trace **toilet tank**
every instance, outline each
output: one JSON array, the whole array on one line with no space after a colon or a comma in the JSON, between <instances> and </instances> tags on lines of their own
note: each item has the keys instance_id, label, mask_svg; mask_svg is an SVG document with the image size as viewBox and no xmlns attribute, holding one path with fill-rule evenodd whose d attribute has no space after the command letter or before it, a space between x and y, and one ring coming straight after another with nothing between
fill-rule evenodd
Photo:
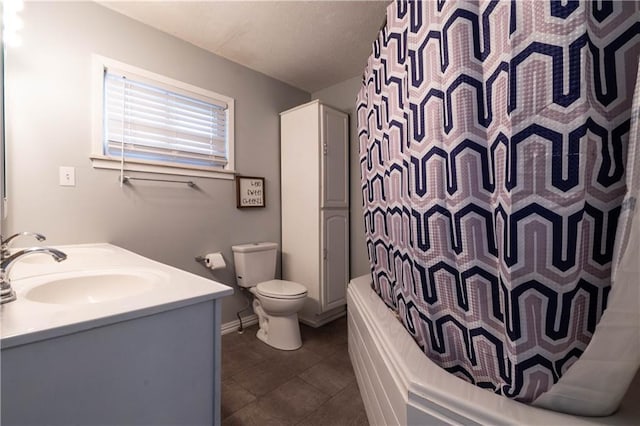
<instances>
[{"instance_id":1,"label":"toilet tank","mask_svg":"<svg viewBox=\"0 0 640 426\"><path fill-rule=\"evenodd\" d=\"M240 287L253 287L262 282L274 279L275 277L278 243L262 242L232 246L237 282Z\"/></svg>"}]
</instances>

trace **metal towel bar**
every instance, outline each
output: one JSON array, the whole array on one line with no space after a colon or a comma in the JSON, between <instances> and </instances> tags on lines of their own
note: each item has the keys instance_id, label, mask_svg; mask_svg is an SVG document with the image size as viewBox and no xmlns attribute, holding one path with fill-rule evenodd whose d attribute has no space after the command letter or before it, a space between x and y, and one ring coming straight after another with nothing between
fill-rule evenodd
<instances>
[{"instance_id":1,"label":"metal towel bar","mask_svg":"<svg viewBox=\"0 0 640 426\"><path fill-rule=\"evenodd\" d=\"M197 186L193 181L171 180L166 179L144 178L138 177L122 176L122 183L129 183L129 181L135 180L148 181L161 182L176 183L185 184L192 188L198 187Z\"/></svg>"}]
</instances>

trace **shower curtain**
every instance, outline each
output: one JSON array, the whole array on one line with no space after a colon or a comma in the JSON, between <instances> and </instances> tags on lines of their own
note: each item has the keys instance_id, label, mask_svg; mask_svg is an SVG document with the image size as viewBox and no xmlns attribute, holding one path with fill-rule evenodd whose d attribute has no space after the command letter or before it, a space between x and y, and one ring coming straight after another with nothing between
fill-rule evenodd
<instances>
[{"instance_id":1,"label":"shower curtain","mask_svg":"<svg viewBox=\"0 0 640 426\"><path fill-rule=\"evenodd\" d=\"M636 203L627 172L638 159L638 106L631 114L640 50L640 7L638 2L584 1L432 1L400 1L389 4L386 22L373 46L357 101L357 109L365 232L374 290L398 316L427 356L447 371L478 386L519 401L579 414L604 415L614 411L640 363L638 276L614 282L616 268L629 243ZM623 314L603 320L617 290ZM605 323L626 331L622 334L595 331ZM595 354L595 364L580 363L585 351ZM602 347L588 348L593 338Z\"/></svg>"}]
</instances>

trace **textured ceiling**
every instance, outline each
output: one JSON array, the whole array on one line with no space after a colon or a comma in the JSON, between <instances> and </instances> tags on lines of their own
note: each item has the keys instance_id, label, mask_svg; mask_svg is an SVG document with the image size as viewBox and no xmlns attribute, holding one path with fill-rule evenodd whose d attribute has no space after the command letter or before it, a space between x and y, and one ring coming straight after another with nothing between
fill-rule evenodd
<instances>
[{"instance_id":1,"label":"textured ceiling","mask_svg":"<svg viewBox=\"0 0 640 426\"><path fill-rule=\"evenodd\" d=\"M313 92L359 75L363 70L371 50L371 46L384 20L387 1L133 1L97 1L102 5L216 54L309 92Z\"/></svg>"}]
</instances>

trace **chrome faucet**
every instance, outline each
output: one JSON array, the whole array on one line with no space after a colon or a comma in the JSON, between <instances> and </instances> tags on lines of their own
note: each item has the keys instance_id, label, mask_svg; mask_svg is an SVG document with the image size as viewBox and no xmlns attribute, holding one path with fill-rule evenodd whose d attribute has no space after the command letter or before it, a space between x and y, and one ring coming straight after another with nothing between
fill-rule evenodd
<instances>
[{"instance_id":1,"label":"chrome faucet","mask_svg":"<svg viewBox=\"0 0 640 426\"><path fill-rule=\"evenodd\" d=\"M0 263L0 304L10 302L16 299L16 294L11 287L11 283L9 277L9 273L16 261L25 256L36 253L45 253L51 255L55 261L59 262L64 260L67 258L66 254L56 249L43 247L34 247L23 249L5 258Z\"/></svg>"},{"instance_id":2,"label":"chrome faucet","mask_svg":"<svg viewBox=\"0 0 640 426\"><path fill-rule=\"evenodd\" d=\"M40 242L46 240L45 236L41 234L32 232L20 232L22 233L17 233L5 239L0 234L0 260L4 260L6 258L10 256L9 248L9 244L15 239L19 237L26 236L31 236Z\"/></svg>"}]
</instances>

